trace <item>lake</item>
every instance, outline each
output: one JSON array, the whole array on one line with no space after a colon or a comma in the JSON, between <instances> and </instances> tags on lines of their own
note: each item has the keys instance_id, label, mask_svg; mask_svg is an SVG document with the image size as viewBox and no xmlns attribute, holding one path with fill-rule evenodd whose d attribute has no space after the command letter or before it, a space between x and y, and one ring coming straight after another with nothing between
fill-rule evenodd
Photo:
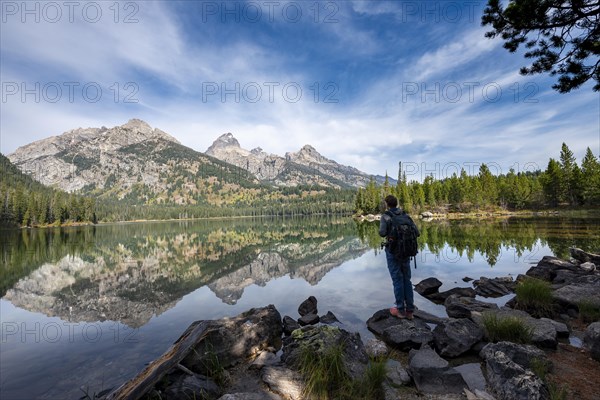
<instances>
[{"instance_id":1,"label":"lake","mask_svg":"<svg viewBox=\"0 0 600 400\"><path fill-rule=\"evenodd\" d=\"M274 218L135 223L49 229L28 229L0 232L0 316L2 325L0 359L0 398L5 399L77 399L120 384L133 376L170 346L193 321L236 315L251 308L274 304L281 314L298 318L297 306L311 294L318 299L319 315L332 311L347 329L360 332L364 342L372 336L366 329L366 320L377 310L389 307L393 302L392 287L377 231L378 223L357 224L348 217L312 217L289 219ZM416 269L412 266L413 284L433 275L443 282L442 291L457 286L472 286L461 279L522 274L545 255L568 257L568 248L574 245L588 251L600 250L600 218L537 217L486 220L416 221L422 233ZM415 293L416 307L441 316L446 315L443 306L433 304ZM486 301L506 302L510 296Z\"/></svg>"}]
</instances>

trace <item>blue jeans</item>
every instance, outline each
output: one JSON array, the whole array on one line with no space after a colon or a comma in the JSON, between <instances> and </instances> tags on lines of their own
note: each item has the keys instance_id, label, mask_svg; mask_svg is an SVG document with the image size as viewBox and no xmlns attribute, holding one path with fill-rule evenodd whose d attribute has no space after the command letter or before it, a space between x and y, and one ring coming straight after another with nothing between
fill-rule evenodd
<instances>
[{"instance_id":1,"label":"blue jeans","mask_svg":"<svg viewBox=\"0 0 600 400\"><path fill-rule=\"evenodd\" d=\"M410 258L403 259L401 262L397 261L393 255L387 249L385 250L387 263L393 285L395 300L397 307L400 311L414 311L414 300L413 289L411 281Z\"/></svg>"}]
</instances>

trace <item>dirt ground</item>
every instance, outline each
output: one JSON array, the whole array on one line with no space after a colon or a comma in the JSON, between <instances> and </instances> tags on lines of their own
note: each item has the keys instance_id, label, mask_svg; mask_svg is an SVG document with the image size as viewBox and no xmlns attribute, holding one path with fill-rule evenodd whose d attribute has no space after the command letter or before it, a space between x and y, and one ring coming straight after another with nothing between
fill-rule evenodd
<instances>
[{"instance_id":1,"label":"dirt ground","mask_svg":"<svg viewBox=\"0 0 600 400\"><path fill-rule=\"evenodd\" d=\"M568 393L568 399L579 400L600 400L600 362L591 359L589 352L579 348L563 343L559 343L557 350L547 352L549 359L553 362L554 368L552 372L548 375L548 380L559 386L566 386Z\"/></svg>"}]
</instances>

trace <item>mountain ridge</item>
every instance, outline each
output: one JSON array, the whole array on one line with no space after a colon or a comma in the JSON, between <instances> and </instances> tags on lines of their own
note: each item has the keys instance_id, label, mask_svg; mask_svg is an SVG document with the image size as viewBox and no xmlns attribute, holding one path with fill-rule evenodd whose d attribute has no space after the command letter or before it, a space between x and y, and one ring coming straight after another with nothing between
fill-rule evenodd
<instances>
[{"instance_id":1,"label":"mountain ridge","mask_svg":"<svg viewBox=\"0 0 600 400\"><path fill-rule=\"evenodd\" d=\"M249 150L243 148L231 132L220 135L204 153L197 151L182 144L173 136L135 117L122 125L109 128L78 128L24 145L8 155L8 159L22 171L40 183L66 191L117 199L129 198L137 204L162 203L172 203L180 205L193 205L201 202L224 204L213 195L227 191L232 199L238 187L249 188L264 185L271 187L297 187L352 188L365 186L372 177L356 168L342 165L321 155L312 145L307 144L295 152L288 152L283 156L267 153L260 147ZM255 193L250 195L245 197L256 197Z\"/></svg>"},{"instance_id":2,"label":"mountain ridge","mask_svg":"<svg viewBox=\"0 0 600 400\"><path fill-rule=\"evenodd\" d=\"M229 132L218 137L204 153L246 170L260 180L270 182L277 185L303 185L317 185L337 187L363 187L367 185L371 178L383 182L384 177L370 175L350 166L343 165L322 155L311 144L306 144L296 152L286 152L284 156L268 153L260 147L249 150L242 148L239 141Z\"/></svg>"}]
</instances>

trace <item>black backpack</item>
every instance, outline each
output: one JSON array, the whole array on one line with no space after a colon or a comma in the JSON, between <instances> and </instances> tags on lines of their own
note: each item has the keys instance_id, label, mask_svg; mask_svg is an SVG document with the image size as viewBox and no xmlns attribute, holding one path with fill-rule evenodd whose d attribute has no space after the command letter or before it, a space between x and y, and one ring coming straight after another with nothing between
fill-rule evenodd
<instances>
[{"instance_id":1,"label":"black backpack","mask_svg":"<svg viewBox=\"0 0 600 400\"><path fill-rule=\"evenodd\" d=\"M391 217L391 227L387 239L388 248L398 261L415 256L418 252L418 244L417 242L418 232L409 216L404 213L400 214L395 214L387 210L385 214ZM415 269L416 267L416 258L415 260Z\"/></svg>"}]
</instances>

